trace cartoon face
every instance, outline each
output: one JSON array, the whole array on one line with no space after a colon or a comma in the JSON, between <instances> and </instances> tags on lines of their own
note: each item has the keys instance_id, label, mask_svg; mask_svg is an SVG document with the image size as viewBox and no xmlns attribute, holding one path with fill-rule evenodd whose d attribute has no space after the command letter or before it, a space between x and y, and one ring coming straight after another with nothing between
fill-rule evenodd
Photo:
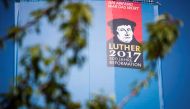
<instances>
[{"instance_id":1,"label":"cartoon face","mask_svg":"<svg viewBox=\"0 0 190 109\"><path fill-rule=\"evenodd\" d=\"M116 31L117 31L118 34L117 35L118 39L123 42L126 43L130 43L132 41L133 37L133 31L130 25L122 25L118 26Z\"/></svg>"}]
</instances>

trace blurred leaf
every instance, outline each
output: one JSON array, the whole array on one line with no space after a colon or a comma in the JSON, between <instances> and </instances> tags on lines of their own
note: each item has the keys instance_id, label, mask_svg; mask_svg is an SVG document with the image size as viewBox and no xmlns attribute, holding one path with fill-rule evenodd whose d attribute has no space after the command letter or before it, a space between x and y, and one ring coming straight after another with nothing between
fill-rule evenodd
<instances>
[{"instance_id":1,"label":"blurred leaf","mask_svg":"<svg viewBox=\"0 0 190 109\"><path fill-rule=\"evenodd\" d=\"M38 19L42 17L44 13L44 11L40 9L35 11L34 11L30 14L36 19Z\"/></svg>"},{"instance_id":2,"label":"blurred leaf","mask_svg":"<svg viewBox=\"0 0 190 109\"><path fill-rule=\"evenodd\" d=\"M0 37L0 48L3 48L4 47L4 43L2 39Z\"/></svg>"},{"instance_id":3,"label":"blurred leaf","mask_svg":"<svg viewBox=\"0 0 190 109\"><path fill-rule=\"evenodd\" d=\"M10 4L10 1L8 0L2 0L1 2L3 3L4 7L8 9Z\"/></svg>"},{"instance_id":4,"label":"blurred leaf","mask_svg":"<svg viewBox=\"0 0 190 109\"><path fill-rule=\"evenodd\" d=\"M53 57L49 58L44 59L44 64L47 65L48 65L55 61L55 58Z\"/></svg>"},{"instance_id":5,"label":"blurred leaf","mask_svg":"<svg viewBox=\"0 0 190 109\"><path fill-rule=\"evenodd\" d=\"M96 95L95 98L94 96L92 100L87 102L87 109L117 109L117 107L112 99L108 97L101 95Z\"/></svg>"},{"instance_id":6,"label":"blurred leaf","mask_svg":"<svg viewBox=\"0 0 190 109\"><path fill-rule=\"evenodd\" d=\"M22 31L21 28L17 27L13 27L9 29L8 33L8 37L13 39L18 37L16 36Z\"/></svg>"},{"instance_id":7,"label":"blurred leaf","mask_svg":"<svg viewBox=\"0 0 190 109\"><path fill-rule=\"evenodd\" d=\"M173 19L172 17L167 14L164 14L159 17L157 22L148 24L147 28L150 36L148 41L145 43L143 47L146 52L147 50L147 59L150 60L154 60L159 58L163 58L170 50L172 46L178 37L179 33L178 30L181 25L181 21Z\"/></svg>"},{"instance_id":8,"label":"blurred leaf","mask_svg":"<svg viewBox=\"0 0 190 109\"><path fill-rule=\"evenodd\" d=\"M39 56L41 52L40 47L41 46L38 45L34 46L30 48L30 52L32 57L38 57Z\"/></svg>"}]
</instances>

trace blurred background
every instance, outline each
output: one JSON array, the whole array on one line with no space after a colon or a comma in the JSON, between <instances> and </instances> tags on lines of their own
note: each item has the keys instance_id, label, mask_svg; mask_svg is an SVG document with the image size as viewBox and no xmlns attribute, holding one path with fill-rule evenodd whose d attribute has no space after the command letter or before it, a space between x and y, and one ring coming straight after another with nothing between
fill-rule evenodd
<instances>
[{"instance_id":1,"label":"blurred background","mask_svg":"<svg viewBox=\"0 0 190 109\"><path fill-rule=\"evenodd\" d=\"M190 1L188 0L181 0L183 1L175 0L160 0L160 3L163 5L159 7L159 12L160 14L165 13L169 13L172 15L176 18L178 18L182 20L184 24L180 32L180 36L176 43L169 54L162 61L162 67L163 81L164 97L165 105L165 109L189 109L190 107L190 101L189 103L190 96L189 91L190 93L190 81L189 83L190 72L189 68L190 62L190 47L189 49L190 43L189 44L190 38L190 30L189 32L190 24L190 17L189 13L190 7L189 5Z\"/></svg>"},{"instance_id":2,"label":"blurred background","mask_svg":"<svg viewBox=\"0 0 190 109\"><path fill-rule=\"evenodd\" d=\"M164 107L166 109L190 109L190 101L189 103L190 95L190 84L189 80L190 76L189 66L190 60L190 43L189 45L190 37L190 30L189 32L190 24L190 17L189 13L190 7L189 5L190 1L186 0L181 1L177 0L160 0L161 6L159 6L159 14L168 13L179 19L183 21L184 24L180 31L180 36L175 44L172 48L171 52L162 60L161 68L162 74L163 89ZM67 80L69 80L68 87L74 97L76 101L86 100L90 98L90 90L98 90L102 88L100 87L105 87L104 93L108 94L108 96L114 96L114 86L113 88L114 80L114 70L102 65L105 60L106 56L101 58L102 54L97 55L100 60L101 60L100 64L93 64L97 60L92 56L97 52L101 52L105 49L101 49L98 51L92 51L96 48L92 48L92 50L84 50L84 55L91 55L90 61L86 62L87 67L83 67L82 69L75 68L70 72L75 72L77 71L84 72L79 74L75 73L71 73ZM0 3L0 34L5 34L10 26L14 25L21 25L25 23L27 19L30 19L28 15L33 10L44 6L45 3L36 3L24 4L15 5L14 1L12 0L8 9L5 9L2 3ZM15 70L17 70L17 58L21 52L15 55L14 53L19 51L16 44L11 41L9 41L4 45L6 45L4 50L0 50L0 94L8 91L10 85L14 85L14 78L16 74ZM42 31L42 35L51 35L47 40L44 40L44 36L34 37L39 40L35 41L29 36L25 41L27 42L22 45L27 46L35 43L47 43L52 46L56 46L56 40L60 40L56 37L56 38L51 34L56 32L59 37L59 32L55 29L48 29L51 31ZM97 13L104 9L103 5L99 5L99 2L95 2L93 6L100 10L95 11L96 17L103 16L102 14ZM94 31L89 32L89 34L96 34L96 28L100 29L104 29L104 27L99 27L97 23L101 24L98 20L94 25ZM106 45L98 45L94 46L94 40L100 40L97 38L88 39L91 47L102 46ZM43 28L47 28L51 25L47 25L45 21L42 21ZM78 91L82 93L75 93L71 91L76 87ZM108 81L103 81L105 76L109 77ZM99 77L93 75L96 73L101 73ZM101 71L101 69L97 69L99 65L105 71ZM80 81L80 85L79 85L73 81ZM20 11L22 12L18 13L18 7L21 7ZM80 88L82 87L88 86L91 88ZM88 65L92 65L95 67L90 67L90 70ZM37 5L34 9L32 4ZM92 74L87 73L88 71L92 71ZM110 72L108 73L104 73L104 75L100 72ZM77 77L87 77L82 79ZM94 80L95 81L100 82L95 84ZM100 81L95 80L98 78ZM99 34L104 34L100 32ZM31 35L35 34L30 34Z\"/></svg>"}]
</instances>

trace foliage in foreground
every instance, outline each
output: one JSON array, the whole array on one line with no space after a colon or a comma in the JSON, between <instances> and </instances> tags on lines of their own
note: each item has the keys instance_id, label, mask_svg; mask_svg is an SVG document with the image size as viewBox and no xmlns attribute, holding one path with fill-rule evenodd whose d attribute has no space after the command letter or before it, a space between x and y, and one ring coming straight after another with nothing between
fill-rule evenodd
<instances>
[{"instance_id":1,"label":"foliage in foreground","mask_svg":"<svg viewBox=\"0 0 190 109\"><path fill-rule=\"evenodd\" d=\"M62 0L49 0L49 6L47 9L43 9L32 12L33 20L24 25L20 27L15 27L11 28L7 35L6 35L0 39L0 44L2 48L5 41L12 39L20 42L21 43L27 32L29 28L36 25L40 22L41 18L46 17L50 23L54 22L58 19L62 19L59 28L62 32L62 36L63 35L57 48L52 48L47 46L37 45L33 46L25 49L23 56L20 61L20 63L22 70L18 76L17 85L8 93L1 95L0 104L0 108L7 109L23 108L36 109L52 109L56 108L77 109L81 108L80 103L72 102L71 96L69 92L66 88L66 84L64 78L67 73L69 73L69 69L76 65L81 65L85 62L85 57L80 53L86 45L86 27L90 25L91 19L91 9L89 5L82 3L75 3ZM147 52L147 59L150 63L145 70L148 72L147 77L145 80L139 82L132 90L130 95L125 97L121 103L119 104L119 108L122 108L131 98L135 96L145 87L150 83L153 78L156 78L155 67L155 61L160 58L163 58L169 51L176 40L178 35L178 29L180 25L179 21L172 19L169 15L164 15L159 18L157 22L149 24L147 27L150 37L149 41L143 44L144 52ZM97 96L92 100L87 102L86 108L91 109L116 109L116 106L112 100L104 96ZM64 18L66 12L69 18ZM35 30L39 31L38 26Z\"/></svg>"}]
</instances>

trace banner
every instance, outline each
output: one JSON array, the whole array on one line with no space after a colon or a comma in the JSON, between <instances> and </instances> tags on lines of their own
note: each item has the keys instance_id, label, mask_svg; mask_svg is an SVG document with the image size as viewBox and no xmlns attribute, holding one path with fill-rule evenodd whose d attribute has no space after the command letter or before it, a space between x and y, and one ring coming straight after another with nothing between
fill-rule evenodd
<instances>
[{"instance_id":1,"label":"banner","mask_svg":"<svg viewBox=\"0 0 190 109\"><path fill-rule=\"evenodd\" d=\"M117 67L123 67L139 69L143 68L143 54L141 49L142 39L142 21L141 8L141 4L139 3L130 2L112 1L106 1L106 29L107 49L107 62L108 66Z\"/></svg>"}]
</instances>

